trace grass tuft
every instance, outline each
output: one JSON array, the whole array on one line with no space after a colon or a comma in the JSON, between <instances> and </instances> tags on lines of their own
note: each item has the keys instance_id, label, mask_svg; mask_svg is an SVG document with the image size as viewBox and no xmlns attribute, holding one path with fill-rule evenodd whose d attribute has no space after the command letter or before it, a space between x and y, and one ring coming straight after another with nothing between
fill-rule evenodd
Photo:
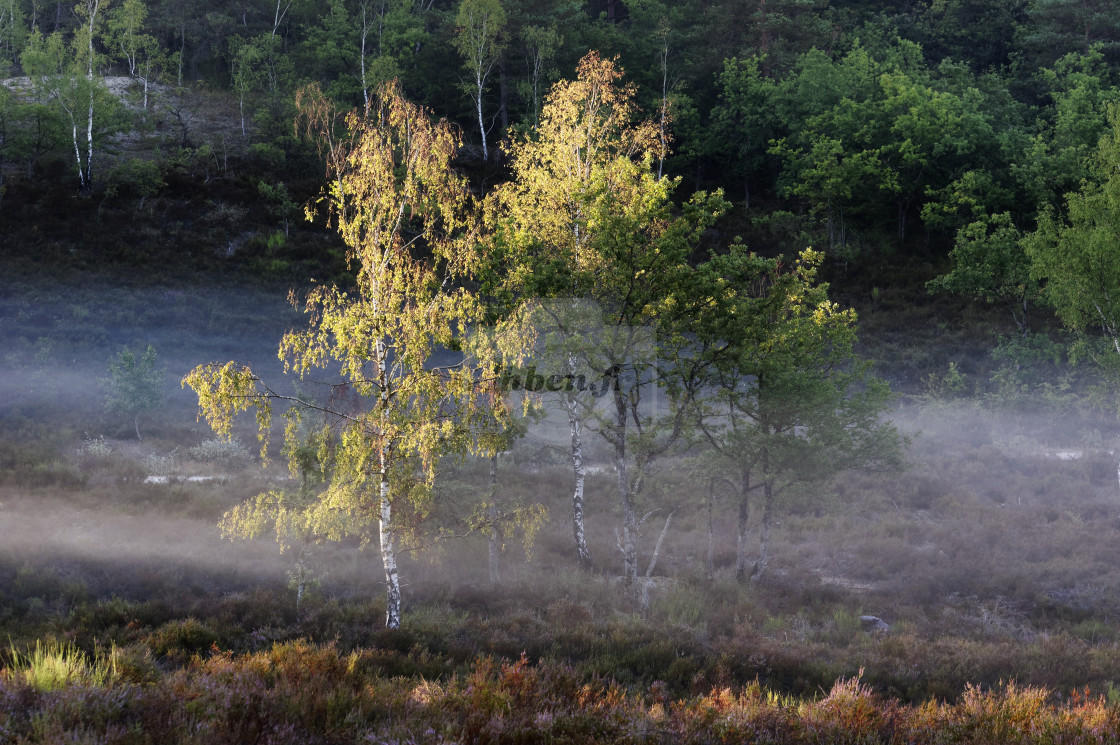
<instances>
[{"instance_id":1,"label":"grass tuft","mask_svg":"<svg viewBox=\"0 0 1120 745\"><path fill-rule=\"evenodd\" d=\"M6 672L8 677L40 691L53 691L76 685L103 687L112 683L118 678L118 652L115 646L106 654L98 651L91 658L71 644L52 642L45 644L37 640L34 649L21 654L14 646L9 647L12 663Z\"/></svg>"}]
</instances>

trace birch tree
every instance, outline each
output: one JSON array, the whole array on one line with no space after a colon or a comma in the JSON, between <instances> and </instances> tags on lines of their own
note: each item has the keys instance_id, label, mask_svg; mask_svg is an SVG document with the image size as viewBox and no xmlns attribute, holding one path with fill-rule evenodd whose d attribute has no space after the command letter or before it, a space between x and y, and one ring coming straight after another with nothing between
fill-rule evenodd
<instances>
[{"instance_id":1,"label":"birch tree","mask_svg":"<svg viewBox=\"0 0 1120 745\"><path fill-rule=\"evenodd\" d=\"M99 37L107 0L82 0L75 9L80 24L69 45L60 31L45 37L37 31L31 34L21 58L21 64L42 96L52 101L62 110L69 124L80 188L88 195L92 188L95 145L95 119L102 119L102 109L111 108L102 83L94 73L101 56L94 43Z\"/></svg>"},{"instance_id":2,"label":"birch tree","mask_svg":"<svg viewBox=\"0 0 1120 745\"><path fill-rule=\"evenodd\" d=\"M83 190L88 194L92 187L92 164L94 149L94 127L95 99L94 68L98 56L95 50L94 41L99 30L99 18L103 5L108 6L108 0L81 0L75 10L81 23L74 45L79 59L83 62L86 70L86 93L84 97L86 102L85 163L83 170L81 154L77 152L77 136L75 136L75 147L78 157L79 177Z\"/></svg>"},{"instance_id":3,"label":"birch tree","mask_svg":"<svg viewBox=\"0 0 1120 745\"><path fill-rule=\"evenodd\" d=\"M464 66L472 78L466 87L475 105L482 143L484 161L489 161L487 131L483 111L483 102L486 88L491 74L498 61L505 43L506 13L499 0L462 0L456 21L457 31L455 43L464 59Z\"/></svg>"},{"instance_id":4,"label":"birch tree","mask_svg":"<svg viewBox=\"0 0 1120 745\"><path fill-rule=\"evenodd\" d=\"M164 63L164 55L157 40L152 36L144 32L148 9L142 0L125 0L122 4L114 8L108 17L108 31L109 43L128 66L130 76L141 81L143 87L142 108L147 111L150 85L153 77L157 77Z\"/></svg>"},{"instance_id":5,"label":"birch tree","mask_svg":"<svg viewBox=\"0 0 1120 745\"><path fill-rule=\"evenodd\" d=\"M277 0L275 7L273 23L270 36L275 37L288 12L293 4L294 0Z\"/></svg>"},{"instance_id":6,"label":"birch tree","mask_svg":"<svg viewBox=\"0 0 1120 745\"><path fill-rule=\"evenodd\" d=\"M232 86L238 95L241 135L244 140L247 136L245 105L247 96L260 85L264 77L262 69L265 54L255 40L248 40L235 36L230 39L231 70Z\"/></svg>"},{"instance_id":7,"label":"birch tree","mask_svg":"<svg viewBox=\"0 0 1120 745\"><path fill-rule=\"evenodd\" d=\"M582 413L567 400L575 477L573 517L578 554L585 563L587 547L583 544L582 415L613 449L619 505L624 521L617 537L627 582L633 586L638 576L638 539L642 524L637 501L650 460L667 451L668 441L656 436L662 423L650 406L650 394L666 381L655 364L657 339L672 338L677 314L670 312L688 288L689 260L701 233L727 205L720 195L697 194L674 214L671 198L677 179L658 179L653 163L661 150L658 123L640 118L634 103L635 87L619 83L622 73L613 62L591 53L580 62L576 80L557 83L545 103L537 131L510 144L513 179L494 191L488 208L498 249L508 262L508 282L522 298L584 298L600 309L599 325L565 330L559 316L553 323L562 336L577 340L561 346L561 363L572 360L568 375L577 375L576 360L593 376L604 378L606 408L587 401Z\"/></svg>"},{"instance_id":8,"label":"birch tree","mask_svg":"<svg viewBox=\"0 0 1120 745\"><path fill-rule=\"evenodd\" d=\"M142 0L125 0L122 4L113 9L108 18L108 30L112 45L118 49L122 58L128 66L130 76L137 77L140 64L139 60L144 46L143 28L147 15L147 9Z\"/></svg>"},{"instance_id":9,"label":"birch tree","mask_svg":"<svg viewBox=\"0 0 1120 745\"><path fill-rule=\"evenodd\" d=\"M131 417L138 441L142 440L139 424L141 415L157 410L163 403L163 382L166 370L155 367L157 354L153 345L148 345L140 359L126 347L114 357L109 366L109 377L102 382L107 388L105 406L108 411Z\"/></svg>"},{"instance_id":10,"label":"birch tree","mask_svg":"<svg viewBox=\"0 0 1120 745\"><path fill-rule=\"evenodd\" d=\"M525 80L519 82L518 87L524 97L531 102L533 128L539 126L540 116L542 83L546 80L548 72L546 66L563 42L563 38L556 25L545 26L531 25L522 29L521 38L528 74Z\"/></svg>"},{"instance_id":11,"label":"birch tree","mask_svg":"<svg viewBox=\"0 0 1120 745\"><path fill-rule=\"evenodd\" d=\"M358 278L356 289L317 286L307 297L308 329L287 333L279 348L287 369L307 378L323 368L337 371L326 401L280 393L260 379L251 368L232 362L199 366L183 380L198 393L201 412L219 433L229 433L235 413L255 409L265 450L275 403L289 403L287 435L290 443L303 412L324 412L333 431L333 467L326 486L313 508L323 514L340 510L352 518L352 529L368 537L376 525L387 591L386 626L396 629L402 620L398 555L400 531L394 515L429 498L440 457L478 447L472 433L478 422L492 419L491 400L475 371L494 369L487 359L437 366L431 361L435 348L455 346L457 331L480 319L479 305L459 282L473 267L473 230L468 192L451 165L459 143L451 126L405 100L397 83L382 86L365 115L349 115L353 145L328 164L334 173L320 201L345 242Z\"/></svg>"}]
</instances>

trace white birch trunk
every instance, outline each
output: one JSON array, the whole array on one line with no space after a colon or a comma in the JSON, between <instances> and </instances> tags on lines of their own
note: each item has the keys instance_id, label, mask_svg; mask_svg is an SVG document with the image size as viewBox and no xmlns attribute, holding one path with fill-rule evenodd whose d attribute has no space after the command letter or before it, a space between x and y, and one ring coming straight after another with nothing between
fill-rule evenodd
<instances>
[{"instance_id":1,"label":"white birch trunk","mask_svg":"<svg viewBox=\"0 0 1120 745\"><path fill-rule=\"evenodd\" d=\"M383 465L380 488L380 518L379 527L380 545L387 590L386 627L390 629L398 629L401 622L401 598L397 558L395 554L394 532L392 527L390 492L387 473L384 469L384 453L382 453Z\"/></svg>"},{"instance_id":2,"label":"white birch trunk","mask_svg":"<svg viewBox=\"0 0 1120 745\"><path fill-rule=\"evenodd\" d=\"M482 74L481 65L476 70L476 84L477 88L476 107L482 142L484 161L489 162L486 128L484 126L482 102L485 79Z\"/></svg>"},{"instance_id":3,"label":"white birch trunk","mask_svg":"<svg viewBox=\"0 0 1120 745\"><path fill-rule=\"evenodd\" d=\"M589 569L591 564L590 553L586 542L584 512L584 489L586 472L583 461L582 446L582 430L576 407L575 397L570 394L567 398L567 409L571 434L571 446L573 470L575 479L573 497L573 534L576 545L578 558L581 568Z\"/></svg>"},{"instance_id":4,"label":"white birch trunk","mask_svg":"<svg viewBox=\"0 0 1120 745\"><path fill-rule=\"evenodd\" d=\"M296 598L296 606L297 615L301 609L303 598L305 594L307 585L308 572L306 563L308 554L306 542L301 547L298 556L295 570Z\"/></svg>"},{"instance_id":5,"label":"white birch trunk","mask_svg":"<svg viewBox=\"0 0 1120 745\"><path fill-rule=\"evenodd\" d=\"M667 533L670 524L675 510L667 516L665 523L657 541L649 564L641 583L640 602L643 609L648 611L649 605L649 590L653 583L652 574L658 560L664 538Z\"/></svg>"},{"instance_id":6,"label":"white birch trunk","mask_svg":"<svg viewBox=\"0 0 1120 745\"><path fill-rule=\"evenodd\" d=\"M92 65L89 77L90 90L89 95L88 115L86 133L86 148L85 171L84 186L88 192L92 187L92 160L94 148L93 141L94 101L94 95L92 79Z\"/></svg>"},{"instance_id":7,"label":"white birch trunk","mask_svg":"<svg viewBox=\"0 0 1120 745\"><path fill-rule=\"evenodd\" d=\"M534 129L539 128L540 103L539 86L543 60L539 46L532 57L532 83L533 99Z\"/></svg>"},{"instance_id":8,"label":"white birch trunk","mask_svg":"<svg viewBox=\"0 0 1120 745\"><path fill-rule=\"evenodd\" d=\"M87 117L86 140L87 146L86 153L85 172L83 180L83 187L88 192L92 186L93 127L94 117L94 87L93 82L94 60L93 34L100 0L94 0L90 6L88 49L87 82L89 88L88 119Z\"/></svg>"},{"instance_id":9,"label":"white birch trunk","mask_svg":"<svg viewBox=\"0 0 1120 745\"><path fill-rule=\"evenodd\" d=\"M292 3L293 1L289 0L285 5L282 0L277 0L276 8L274 16L274 24L271 36L275 37L279 27Z\"/></svg>"},{"instance_id":10,"label":"white birch trunk","mask_svg":"<svg viewBox=\"0 0 1120 745\"><path fill-rule=\"evenodd\" d=\"M70 117L72 125L72 137L79 179L79 185L84 191L86 187L85 173L83 167L81 155L76 121L71 113Z\"/></svg>"}]
</instances>

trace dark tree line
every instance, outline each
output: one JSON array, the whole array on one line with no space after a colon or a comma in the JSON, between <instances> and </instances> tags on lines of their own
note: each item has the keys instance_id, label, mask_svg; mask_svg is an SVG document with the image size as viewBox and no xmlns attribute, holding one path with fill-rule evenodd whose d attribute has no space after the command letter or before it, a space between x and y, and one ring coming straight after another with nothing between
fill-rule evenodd
<instances>
[{"instance_id":1,"label":"dark tree line","mask_svg":"<svg viewBox=\"0 0 1120 745\"><path fill-rule=\"evenodd\" d=\"M5 0L0 3L0 74L13 80L0 91L0 168L9 186L35 176L44 159L70 159L80 187L89 191L126 183L142 197L161 188L160 170L187 163L191 174L248 154L291 179L301 145L292 133L296 91L313 82L341 107L359 107L376 85L398 78L407 96L462 127L467 157L485 168L508 162L502 144L508 136L537 127L544 97L590 48L618 61L638 90L638 104L660 123L666 151L658 171L686 177L697 188L722 187L759 230L772 232L780 250L795 250L805 237L842 254L951 247L958 229L1006 211L1019 227L1031 228L1040 209L1057 202L1085 176L1084 159L1104 130L1106 104L1115 96L1115 64L1120 56L1120 7L1103 0L917 0L907 3L783 0L666 2L499 0L256 0L186 3L163 0L83 0L79 3ZM120 132L158 127L182 152L163 147L165 162L109 167L100 154ZM200 138L190 98L199 89L227 94L238 115L237 137ZM108 75L132 79L127 107L105 89Z\"/></svg>"}]
</instances>

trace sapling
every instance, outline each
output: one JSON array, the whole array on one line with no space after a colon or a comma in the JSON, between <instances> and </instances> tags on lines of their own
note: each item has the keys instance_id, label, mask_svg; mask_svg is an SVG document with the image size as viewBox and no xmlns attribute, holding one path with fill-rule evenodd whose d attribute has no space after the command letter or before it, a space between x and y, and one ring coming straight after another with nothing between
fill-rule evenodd
<instances>
[{"instance_id":1,"label":"sapling","mask_svg":"<svg viewBox=\"0 0 1120 745\"><path fill-rule=\"evenodd\" d=\"M163 402L163 385L165 370L155 368L156 351L153 345L149 345L138 361L133 352L126 346L114 357L109 366L109 378L105 379L104 383L108 389L105 406L109 412L132 417L138 440L142 440L139 424L140 415L156 410Z\"/></svg>"}]
</instances>

